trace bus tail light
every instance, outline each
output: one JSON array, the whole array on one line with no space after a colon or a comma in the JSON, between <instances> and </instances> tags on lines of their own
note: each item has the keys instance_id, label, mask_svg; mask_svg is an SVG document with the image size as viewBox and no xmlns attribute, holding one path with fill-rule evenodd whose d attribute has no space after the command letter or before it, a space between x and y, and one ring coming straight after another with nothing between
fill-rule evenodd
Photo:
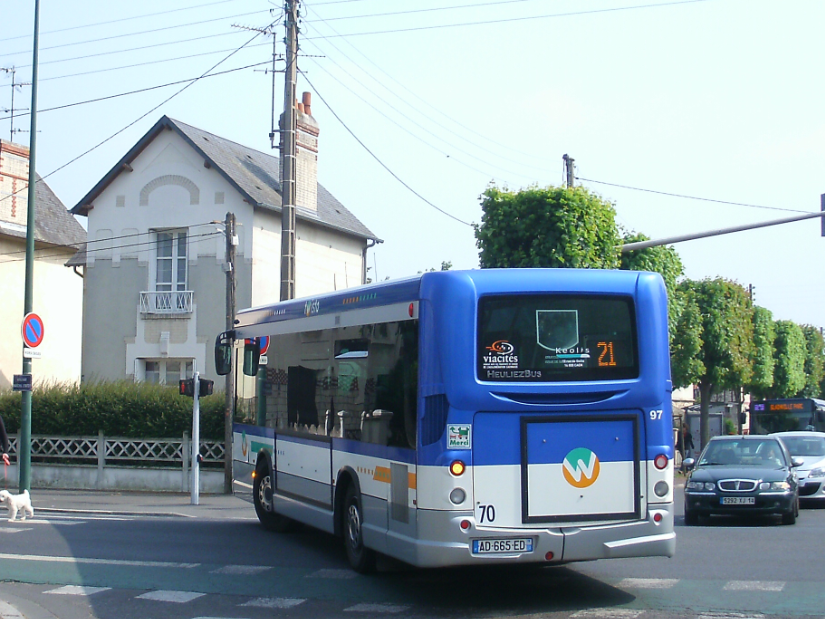
<instances>
[{"instance_id":1,"label":"bus tail light","mask_svg":"<svg viewBox=\"0 0 825 619\"><path fill-rule=\"evenodd\" d=\"M654 466L659 470L663 470L667 467L668 463L668 458L665 454L660 454L655 457L654 462Z\"/></svg>"},{"instance_id":2,"label":"bus tail light","mask_svg":"<svg viewBox=\"0 0 825 619\"><path fill-rule=\"evenodd\" d=\"M462 520L460 523L460 527L461 529L466 531L467 530L471 527L471 522L468 520Z\"/></svg>"},{"instance_id":3,"label":"bus tail light","mask_svg":"<svg viewBox=\"0 0 825 619\"><path fill-rule=\"evenodd\" d=\"M460 505L465 501L466 497L466 492L461 488L454 488L450 493L449 498L452 503L456 505Z\"/></svg>"},{"instance_id":4,"label":"bus tail light","mask_svg":"<svg viewBox=\"0 0 825 619\"><path fill-rule=\"evenodd\" d=\"M460 460L456 460L451 463L449 468L452 475L457 477L462 475L466 469L464 462Z\"/></svg>"},{"instance_id":5,"label":"bus tail light","mask_svg":"<svg viewBox=\"0 0 825 619\"><path fill-rule=\"evenodd\" d=\"M548 551L545 555L545 560L550 561L554 559L554 554L552 551Z\"/></svg>"}]
</instances>

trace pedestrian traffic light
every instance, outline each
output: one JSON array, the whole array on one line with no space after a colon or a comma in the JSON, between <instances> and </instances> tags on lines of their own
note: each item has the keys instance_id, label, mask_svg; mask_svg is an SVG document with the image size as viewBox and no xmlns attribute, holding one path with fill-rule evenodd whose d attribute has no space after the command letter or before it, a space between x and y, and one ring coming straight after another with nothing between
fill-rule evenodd
<instances>
[{"instance_id":1,"label":"pedestrian traffic light","mask_svg":"<svg viewBox=\"0 0 825 619\"><path fill-rule=\"evenodd\" d=\"M194 397L194 379L184 379L179 381L179 394L185 396Z\"/></svg>"},{"instance_id":2,"label":"pedestrian traffic light","mask_svg":"<svg viewBox=\"0 0 825 619\"><path fill-rule=\"evenodd\" d=\"M213 387L214 381L210 380L203 379L199 379L199 397L204 397L213 394Z\"/></svg>"}]
</instances>

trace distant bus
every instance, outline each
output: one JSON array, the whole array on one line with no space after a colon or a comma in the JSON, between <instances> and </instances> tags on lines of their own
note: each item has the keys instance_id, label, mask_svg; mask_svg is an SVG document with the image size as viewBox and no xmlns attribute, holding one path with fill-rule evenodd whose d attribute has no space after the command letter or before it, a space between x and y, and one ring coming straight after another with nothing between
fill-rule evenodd
<instances>
[{"instance_id":1,"label":"distant bus","mask_svg":"<svg viewBox=\"0 0 825 619\"><path fill-rule=\"evenodd\" d=\"M810 398L794 398L757 401L751 402L751 434L768 434L776 432L807 430L817 431L821 432L825 431L825 400Z\"/></svg>"},{"instance_id":2,"label":"distant bus","mask_svg":"<svg viewBox=\"0 0 825 619\"><path fill-rule=\"evenodd\" d=\"M560 269L443 271L240 311L235 331L218 336L215 361L221 373L228 373L233 339L244 342L244 373L255 375L261 341L268 349L257 395L239 380L236 414L247 420L234 426L235 471L254 468L253 495L256 512L264 527L283 532L295 520L342 537L349 561L356 571L370 571L378 552L421 567L539 562L557 563L604 558L674 555L673 447L666 291L659 275L645 272Z\"/></svg>"}]
</instances>

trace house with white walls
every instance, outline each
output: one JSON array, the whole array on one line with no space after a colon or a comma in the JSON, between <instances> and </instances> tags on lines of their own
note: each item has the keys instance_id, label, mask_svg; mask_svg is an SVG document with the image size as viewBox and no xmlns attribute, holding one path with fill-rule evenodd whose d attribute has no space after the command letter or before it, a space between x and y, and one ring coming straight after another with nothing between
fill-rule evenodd
<instances>
[{"instance_id":1,"label":"house with white walls","mask_svg":"<svg viewBox=\"0 0 825 619\"><path fill-rule=\"evenodd\" d=\"M88 217L88 243L71 261L85 269L82 371L84 381L126 379L172 384L197 370L205 378L216 379L212 349L215 337L226 328L226 240L222 223L230 212L236 217L237 240L235 266L237 309L278 301L280 293L281 201L278 158L163 116L78 203L71 212ZM360 285L365 282L367 249L379 239L317 181L318 128L306 97L298 106L297 193L295 262L295 288L297 297Z\"/></svg>"},{"instance_id":2,"label":"house with white walls","mask_svg":"<svg viewBox=\"0 0 825 619\"><path fill-rule=\"evenodd\" d=\"M32 310L42 318L44 325L43 341L37 348L41 358L32 359L33 383L76 383L80 380L83 274L66 268L65 264L86 241L86 232L38 174L35 188L34 257L33 265ZM29 147L0 139L0 299L0 389L10 389L14 375L22 373L23 352L22 327L24 305L28 209Z\"/></svg>"}]
</instances>

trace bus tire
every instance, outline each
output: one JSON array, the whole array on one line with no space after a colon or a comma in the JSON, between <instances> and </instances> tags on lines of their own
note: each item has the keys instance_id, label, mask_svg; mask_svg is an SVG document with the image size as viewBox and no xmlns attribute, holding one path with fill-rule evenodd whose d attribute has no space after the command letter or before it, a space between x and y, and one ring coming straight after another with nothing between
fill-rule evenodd
<instances>
[{"instance_id":1,"label":"bus tire","mask_svg":"<svg viewBox=\"0 0 825 619\"><path fill-rule=\"evenodd\" d=\"M360 495L355 486L351 485L347 489L344 501L343 521L342 526L345 550L352 569L360 573L369 573L375 570L376 556L374 551L365 547L363 540L363 514Z\"/></svg>"},{"instance_id":2,"label":"bus tire","mask_svg":"<svg viewBox=\"0 0 825 619\"><path fill-rule=\"evenodd\" d=\"M279 533L284 533L289 531L294 528L294 521L282 515L276 513L274 509L272 478L269 468L267 466L258 468L253 483L253 500L256 513L259 520L265 529Z\"/></svg>"}]
</instances>

